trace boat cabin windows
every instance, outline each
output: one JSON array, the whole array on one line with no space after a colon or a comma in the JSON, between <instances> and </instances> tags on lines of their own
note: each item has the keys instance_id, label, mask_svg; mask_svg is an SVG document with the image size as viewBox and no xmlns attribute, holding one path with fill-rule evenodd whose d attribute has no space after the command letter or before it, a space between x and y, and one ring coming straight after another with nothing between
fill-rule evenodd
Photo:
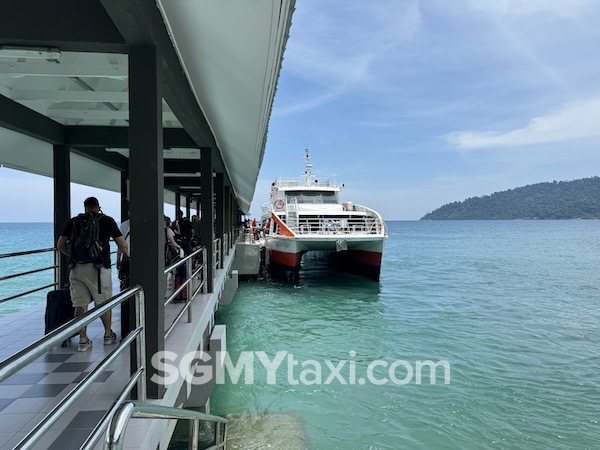
<instances>
[{"instance_id":1,"label":"boat cabin windows","mask_svg":"<svg viewBox=\"0 0 600 450\"><path fill-rule=\"evenodd\" d=\"M286 197L288 202L295 199L297 203L320 203L337 204L338 202L337 193L334 191L315 191L312 190L308 191L286 191Z\"/></svg>"}]
</instances>

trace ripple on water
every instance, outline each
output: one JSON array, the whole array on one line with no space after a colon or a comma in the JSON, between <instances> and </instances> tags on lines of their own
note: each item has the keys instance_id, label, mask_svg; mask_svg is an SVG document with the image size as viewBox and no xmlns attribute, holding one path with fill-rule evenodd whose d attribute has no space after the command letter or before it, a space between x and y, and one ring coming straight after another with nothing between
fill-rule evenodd
<instances>
[{"instance_id":1,"label":"ripple on water","mask_svg":"<svg viewBox=\"0 0 600 450\"><path fill-rule=\"evenodd\" d=\"M447 360L451 366L451 383L445 386L440 375L436 384L376 385L369 384L290 385L283 370L275 385L265 384L266 373L256 370L256 384L217 386L213 400L215 412L229 414L294 414L306 433L309 448L347 449L516 448L600 448L600 376L600 313L597 306L598 280L597 238L600 234L600 222L575 221L571 222L391 222L380 284L319 268L308 271L295 284L272 281L241 284L233 305L222 309L220 321L227 324L228 348L235 354L245 350L262 350L271 356L283 350L301 359L354 360L357 377L365 375L368 363L376 358L388 361Z\"/></svg>"}]
</instances>

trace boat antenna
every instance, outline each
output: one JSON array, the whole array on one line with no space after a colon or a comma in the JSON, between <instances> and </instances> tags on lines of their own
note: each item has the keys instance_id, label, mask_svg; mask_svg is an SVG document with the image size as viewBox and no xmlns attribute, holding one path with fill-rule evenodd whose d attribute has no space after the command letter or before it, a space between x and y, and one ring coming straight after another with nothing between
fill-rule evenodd
<instances>
[{"instance_id":1,"label":"boat antenna","mask_svg":"<svg viewBox=\"0 0 600 450\"><path fill-rule=\"evenodd\" d=\"M304 181L305 185L310 186L311 182L314 177L312 170L313 166L310 161L310 157L309 150L305 148L305 164Z\"/></svg>"}]
</instances>

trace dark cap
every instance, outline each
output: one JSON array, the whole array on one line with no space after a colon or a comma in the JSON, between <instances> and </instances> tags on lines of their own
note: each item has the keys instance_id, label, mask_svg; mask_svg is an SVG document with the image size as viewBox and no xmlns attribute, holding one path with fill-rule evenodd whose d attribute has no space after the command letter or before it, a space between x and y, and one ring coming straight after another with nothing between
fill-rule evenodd
<instances>
[{"instance_id":1,"label":"dark cap","mask_svg":"<svg viewBox=\"0 0 600 450\"><path fill-rule=\"evenodd\" d=\"M84 207L89 208L94 208L99 207L99 203L97 198L95 197L88 197L84 202Z\"/></svg>"}]
</instances>

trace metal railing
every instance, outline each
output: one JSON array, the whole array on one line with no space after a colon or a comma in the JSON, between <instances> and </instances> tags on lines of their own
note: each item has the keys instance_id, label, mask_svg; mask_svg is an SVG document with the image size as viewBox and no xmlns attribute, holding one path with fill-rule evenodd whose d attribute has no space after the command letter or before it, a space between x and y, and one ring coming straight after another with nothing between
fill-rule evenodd
<instances>
[{"instance_id":1,"label":"metal railing","mask_svg":"<svg viewBox=\"0 0 600 450\"><path fill-rule=\"evenodd\" d=\"M305 186L305 182L304 178L284 178L280 177L275 180L275 186L280 187L288 187ZM337 186L333 180L329 178L319 178L318 182L314 180L312 185L316 186L331 187Z\"/></svg>"},{"instance_id":2,"label":"metal railing","mask_svg":"<svg viewBox=\"0 0 600 450\"><path fill-rule=\"evenodd\" d=\"M11 258L36 254L54 252L54 265L34 269L23 272L15 273L3 276L0 276L0 282L19 278L25 276L50 270L54 270L53 277L54 281L55 282L28 290L0 299L0 304L12 300L37 292L50 288L55 289L59 288L58 273L60 252L55 248L47 248L43 249L37 249L33 250L0 254L0 259ZM111 255L116 254L116 250L110 252ZM115 265L117 263L111 263L111 267Z\"/></svg>"},{"instance_id":3,"label":"metal railing","mask_svg":"<svg viewBox=\"0 0 600 450\"><path fill-rule=\"evenodd\" d=\"M202 247L164 269L164 275L176 271L179 267L185 264L186 270L186 279L164 302L165 307L174 301L183 290L187 288L187 298L185 304L172 323L165 331L165 338L172 332L176 325L187 311L187 319L188 323L192 323L192 299L201 291L206 294L207 282L206 284L207 272L206 267L207 255L205 247ZM200 274L200 283L192 293L192 281ZM194 262L200 259L202 263L194 268Z\"/></svg>"},{"instance_id":4,"label":"metal railing","mask_svg":"<svg viewBox=\"0 0 600 450\"><path fill-rule=\"evenodd\" d=\"M6 275L0 277L0 282L21 277L32 274L50 270L56 271L58 268L58 251L54 248L46 248L44 249L40 249L2 254L0 254L0 259L17 257L43 253L54 252L54 265L30 270L23 272ZM45 289L52 288L56 289L58 285L57 277L53 274L54 282L46 285L25 291L0 299L0 303L7 302Z\"/></svg>"},{"instance_id":5,"label":"metal railing","mask_svg":"<svg viewBox=\"0 0 600 450\"><path fill-rule=\"evenodd\" d=\"M137 396L142 401L146 400L145 357L146 341L145 330L144 292L139 285L126 290L97 307L63 325L14 355L8 358L0 363L0 383L27 366L41 356L49 351L110 310L134 296L136 304L136 327L87 375L21 440L14 449L29 449L35 446L39 440L61 416L98 378L123 352L129 349L132 342L136 340L137 370L130 378L110 409L105 414L81 448L92 449L108 425L111 417L131 392L137 384Z\"/></svg>"},{"instance_id":6,"label":"metal railing","mask_svg":"<svg viewBox=\"0 0 600 450\"><path fill-rule=\"evenodd\" d=\"M351 209L347 209L346 203L343 210L348 214L346 218L337 214L333 217L316 217L313 215L304 216L298 213L296 201L289 201L286 206L286 217L285 222L287 227L296 235L366 235L386 235L387 231L385 223L381 217L376 211L361 205L351 205ZM361 216L353 215L352 212L359 212Z\"/></svg>"},{"instance_id":7,"label":"metal railing","mask_svg":"<svg viewBox=\"0 0 600 450\"><path fill-rule=\"evenodd\" d=\"M223 257L229 254L229 248L230 248L229 244L230 240L229 235L228 233L224 233L223 236Z\"/></svg>"},{"instance_id":8,"label":"metal railing","mask_svg":"<svg viewBox=\"0 0 600 450\"><path fill-rule=\"evenodd\" d=\"M221 239L217 238L213 240L213 268L215 271L223 267L222 264L222 254Z\"/></svg>"},{"instance_id":9,"label":"metal railing","mask_svg":"<svg viewBox=\"0 0 600 450\"><path fill-rule=\"evenodd\" d=\"M214 444L204 450L208 450L225 449L227 434L227 419L217 416L210 415L203 413L197 411L136 402L128 402L121 405L114 415L107 430L105 441L105 448L111 450L119 450L123 449L126 430L129 422L131 418L190 420L189 444L188 449L198 450L199 428L199 422L209 422L215 424Z\"/></svg>"},{"instance_id":10,"label":"metal railing","mask_svg":"<svg viewBox=\"0 0 600 450\"><path fill-rule=\"evenodd\" d=\"M255 242L255 239L253 231L251 228L241 227L235 229L235 242L242 243L251 243Z\"/></svg>"},{"instance_id":11,"label":"metal railing","mask_svg":"<svg viewBox=\"0 0 600 450\"><path fill-rule=\"evenodd\" d=\"M305 218L300 215L297 226L286 225L297 235L306 235L310 234L327 235L384 235L384 225L381 219L369 217L361 218L331 218L327 219L319 218Z\"/></svg>"}]
</instances>

